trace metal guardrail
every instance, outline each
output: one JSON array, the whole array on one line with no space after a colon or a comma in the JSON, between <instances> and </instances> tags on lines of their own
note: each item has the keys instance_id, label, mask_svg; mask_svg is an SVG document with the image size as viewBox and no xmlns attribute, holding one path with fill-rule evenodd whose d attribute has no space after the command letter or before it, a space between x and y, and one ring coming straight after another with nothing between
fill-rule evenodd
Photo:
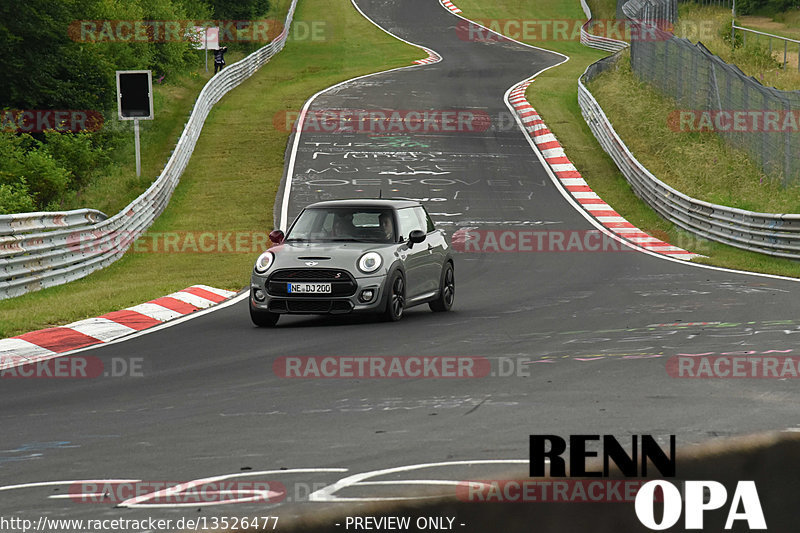
<instances>
[{"instance_id":1,"label":"metal guardrail","mask_svg":"<svg viewBox=\"0 0 800 533\"><path fill-rule=\"evenodd\" d=\"M753 34L767 37L770 55L773 51L772 46L772 38L776 39L784 42L783 59L783 69L787 69L788 55L788 43L792 43L800 45L800 40L797 40L744 27L739 26L732 22L732 30L731 34L733 43L735 40L735 32L737 29L743 32L743 46L746 46L746 36L748 32ZM798 49L798 71L800 71L800 46Z\"/></svg>"},{"instance_id":2,"label":"metal guardrail","mask_svg":"<svg viewBox=\"0 0 800 533\"><path fill-rule=\"evenodd\" d=\"M1 237L22 233L26 233L38 230L44 230L80 227L96 223L109 218L103 212L91 209L79 209L74 211L56 212L37 212L6 215L0 216L0 243L3 242Z\"/></svg>"},{"instance_id":3,"label":"metal guardrail","mask_svg":"<svg viewBox=\"0 0 800 533\"><path fill-rule=\"evenodd\" d=\"M605 37L593 35L591 32L591 27L593 22L593 18L589 7L585 0L580 0L581 6L588 21L582 25L580 31L580 42L586 46L597 49L613 52L621 50L629 46L628 42Z\"/></svg>"},{"instance_id":4,"label":"metal guardrail","mask_svg":"<svg viewBox=\"0 0 800 533\"><path fill-rule=\"evenodd\" d=\"M578 81L578 101L584 118L603 149L609 154L639 197L666 219L685 230L709 239L747 250L785 258L800 259L800 214L778 214L753 212L710 203L689 197L659 180L636 159L618 135L600 106L584 84L619 58L616 54L590 65Z\"/></svg>"},{"instance_id":5,"label":"metal guardrail","mask_svg":"<svg viewBox=\"0 0 800 533\"><path fill-rule=\"evenodd\" d=\"M272 42L219 72L202 89L175 149L160 175L147 190L117 214L109 218L102 212L88 209L61 212L0 215L0 299L5 299L43 288L58 285L81 278L112 263L121 257L136 238L142 234L164 210L190 158L210 110L225 94L253 74L284 47L297 3L293 0L286 18L283 30Z\"/></svg>"}]
</instances>

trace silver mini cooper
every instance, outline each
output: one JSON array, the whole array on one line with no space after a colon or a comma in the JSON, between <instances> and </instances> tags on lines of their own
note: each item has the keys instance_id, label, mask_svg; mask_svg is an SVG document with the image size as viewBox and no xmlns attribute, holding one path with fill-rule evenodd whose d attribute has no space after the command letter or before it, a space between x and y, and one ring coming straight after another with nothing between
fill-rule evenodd
<instances>
[{"instance_id":1,"label":"silver mini cooper","mask_svg":"<svg viewBox=\"0 0 800 533\"><path fill-rule=\"evenodd\" d=\"M293 222L286 235L280 230L272 231L270 238L276 245L258 257L251 276L250 301L250 316L255 325L264 327L275 326L281 314L318 314L379 313L388 321L400 320L406 308L425 303L434 311L449 311L453 306L455 291L453 259L444 232L436 229L424 207L416 201L381 199L357 199L318 202L305 208Z\"/></svg>"}]
</instances>

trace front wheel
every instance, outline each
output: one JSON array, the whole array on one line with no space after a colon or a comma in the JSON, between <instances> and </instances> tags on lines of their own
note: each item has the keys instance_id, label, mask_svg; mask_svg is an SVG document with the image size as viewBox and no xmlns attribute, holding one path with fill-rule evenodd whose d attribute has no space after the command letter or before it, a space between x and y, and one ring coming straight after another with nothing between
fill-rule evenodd
<instances>
[{"instance_id":1,"label":"front wheel","mask_svg":"<svg viewBox=\"0 0 800 533\"><path fill-rule=\"evenodd\" d=\"M253 324L259 327L275 327L280 316L279 314L269 312L256 309L251 304L250 309L250 317Z\"/></svg>"},{"instance_id":2,"label":"front wheel","mask_svg":"<svg viewBox=\"0 0 800 533\"><path fill-rule=\"evenodd\" d=\"M435 312L443 312L451 310L454 302L455 290L454 269L452 264L448 260L443 270L440 285L439 295L437 299L429 303L430 309Z\"/></svg>"},{"instance_id":3,"label":"front wheel","mask_svg":"<svg viewBox=\"0 0 800 533\"><path fill-rule=\"evenodd\" d=\"M405 285L403 276L399 271L395 271L392 276L388 285L387 285L389 292L387 299L386 306L383 315L384 320L389 321L397 321L402 318L405 306Z\"/></svg>"}]
</instances>

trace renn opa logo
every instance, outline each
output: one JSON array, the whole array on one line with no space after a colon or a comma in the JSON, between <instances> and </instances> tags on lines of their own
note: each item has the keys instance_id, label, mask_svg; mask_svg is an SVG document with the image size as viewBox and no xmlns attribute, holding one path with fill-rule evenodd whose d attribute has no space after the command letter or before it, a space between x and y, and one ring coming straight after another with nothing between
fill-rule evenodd
<instances>
[{"instance_id":1,"label":"renn opa logo","mask_svg":"<svg viewBox=\"0 0 800 533\"><path fill-rule=\"evenodd\" d=\"M587 448L588 443L601 441L601 435L569 435L569 475L567 475L566 462L562 456L567 450L567 439L554 435L530 435L530 477L545 477L545 467L549 460L549 477L609 477L612 462L624 477L647 476L648 459L663 477L673 478L676 474L675 435L669 436L669 455L662 449L651 435L631 436L630 455L613 435L602 435L602 451L598 452ZM728 491L722 483L709 480L691 480L683 482L683 493L671 482L657 479L646 482L639 489L635 498L635 511L638 520L649 529L659 531L673 528L684 515L684 530L703 530L705 513L722 509L728 502ZM766 530L767 526L754 481L738 481L729 504L724 529L731 530L737 522L743 522L750 530ZM603 471L587 470L586 459L602 457ZM663 509L658 519L655 504L663 501Z\"/></svg>"}]
</instances>

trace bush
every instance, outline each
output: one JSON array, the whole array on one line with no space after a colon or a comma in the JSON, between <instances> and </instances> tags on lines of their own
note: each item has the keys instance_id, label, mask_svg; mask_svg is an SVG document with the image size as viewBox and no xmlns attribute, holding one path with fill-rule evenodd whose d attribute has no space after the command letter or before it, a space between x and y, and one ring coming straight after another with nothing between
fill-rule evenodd
<instances>
[{"instance_id":1,"label":"bush","mask_svg":"<svg viewBox=\"0 0 800 533\"><path fill-rule=\"evenodd\" d=\"M43 148L56 162L60 166L71 171L70 188L76 189L87 184L97 169L102 169L111 162L104 148L94 146L92 134L88 133L66 134L48 130L45 134L45 141Z\"/></svg>"},{"instance_id":2,"label":"bush","mask_svg":"<svg viewBox=\"0 0 800 533\"><path fill-rule=\"evenodd\" d=\"M270 5L269 0L240 0L236 2L232 2L229 0L210 0L209 3L213 11L213 16L218 19L233 20L251 20L263 15L269 11Z\"/></svg>"},{"instance_id":3,"label":"bush","mask_svg":"<svg viewBox=\"0 0 800 533\"><path fill-rule=\"evenodd\" d=\"M0 183L0 214L8 214L35 211L35 206L24 183L20 184L10 184Z\"/></svg>"},{"instance_id":4,"label":"bush","mask_svg":"<svg viewBox=\"0 0 800 533\"><path fill-rule=\"evenodd\" d=\"M202 57L188 41L156 42L131 41L119 42L110 41L92 42L78 30L81 20L207 20L213 12L204 0L2 0L0 4L0 68L2 78L0 94L0 109L44 109L95 110L106 118L103 130L83 134L37 133L30 135L0 132L0 183L3 187L0 208L5 211L56 206L91 181L94 176L110 169L112 151L122 142L119 128L114 128L116 109L116 70L152 69L155 79L168 74L183 74L201 65ZM267 0L247 0L233 3L251 10L268 5Z\"/></svg>"},{"instance_id":5,"label":"bush","mask_svg":"<svg viewBox=\"0 0 800 533\"><path fill-rule=\"evenodd\" d=\"M45 210L58 207L58 203L62 201L68 193L75 189L76 184L73 173L61 164L72 157L85 169L91 168L92 164L88 159L92 155L86 150L85 140L76 140L61 139L57 142L68 150L58 160L51 155L50 147L27 134L19 134L4 132L0 134L0 152L3 156L0 160L0 183L3 187L3 211L8 212L19 212L19 210ZM22 199L23 193L29 197L27 201Z\"/></svg>"}]
</instances>

